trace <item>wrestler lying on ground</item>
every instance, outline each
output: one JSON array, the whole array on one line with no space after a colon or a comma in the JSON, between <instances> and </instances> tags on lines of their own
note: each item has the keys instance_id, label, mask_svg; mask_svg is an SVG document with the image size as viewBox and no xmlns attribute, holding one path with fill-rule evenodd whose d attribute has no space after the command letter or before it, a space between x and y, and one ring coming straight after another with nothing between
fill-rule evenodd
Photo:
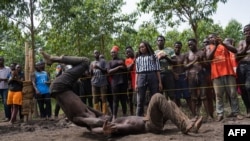
<instances>
[{"instance_id":1,"label":"wrestler lying on ground","mask_svg":"<svg viewBox=\"0 0 250 141\"><path fill-rule=\"evenodd\" d=\"M196 118L191 120L181 111L175 103L170 100L167 100L162 94L158 93L153 96L150 101L147 111L147 117L130 116L117 118L114 122L109 122L110 117L104 115L100 112L93 109L85 105L77 95L71 90L72 85L82 74L89 64L89 59L82 57L63 56L61 57L55 56L51 56L45 52L41 51L46 63L50 65L55 62L67 64L71 64L73 67L55 79L52 83L50 87L52 97L55 98L62 108L68 119L74 123L79 126L86 127L90 130L95 133L103 133L106 135L117 134L121 134L125 135L130 134L135 134L148 132L157 133L161 133L164 126L167 120L171 120L181 131L181 132L186 134L190 131L197 132L200 127L202 123L202 117Z\"/></svg>"},{"instance_id":2,"label":"wrestler lying on ground","mask_svg":"<svg viewBox=\"0 0 250 141\"><path fill-rule=\"evenodd\" d=\"M122 117L117 118L115 121L111 122L106 121L103 127L95 128L92 129L92 132L97 133L102 133L106 135L119 135L136 134L150 132L158 134L158 133L162 133L163 129L164 126L166 121L169 120L173 123L180 129L182 133L187 134L188 132L192 132L197 133L202 123L202 117L192 119L192 120L187 117L179 108L175 103L170 100L167 100L162 94L158 93L157 93L152 96L152 97L149 103L147 111L147 116L145 117L134 116Z\"/></svg>"}]
</instances>

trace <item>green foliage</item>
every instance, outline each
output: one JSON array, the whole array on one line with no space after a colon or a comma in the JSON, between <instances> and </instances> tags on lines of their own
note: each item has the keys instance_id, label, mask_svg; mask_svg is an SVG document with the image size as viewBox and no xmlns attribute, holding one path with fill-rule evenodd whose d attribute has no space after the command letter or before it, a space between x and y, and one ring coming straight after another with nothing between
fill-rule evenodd
<instances>
[{"instance_id":1,"label":"green foliage","mask_svg":"<svg viewBox=\"0 0 250 141\"><path fill-rule=\"evenodd\" d=\"M209 34L214 33L218 34L220 37L222 33L223 35L223 29L220 25L216 24L215 24L211 21L200 21L198 24L198 33L200 37L199 44L201 48L202 46L201 47L202 43L202 42Z\"/></svg>"},{"instance_id":2,"label":"green foliage","mask_svg":"<svg viewBox=\"0 0 250 141\"><path fill-rule=\"evenodd\" d=\"M140 11L146 13L152 12L156 23L169 24L167 25L172 27L181 23L186 22L189 24L194 33L195 38L199 41L199 35L197 30L199 21L203 20L208 21L209 21L213 20L209 17L216 12L217 7L217 3L220 2L224 3L228 1L226 0L159 0L155 1L147 0L141 0L138 4Z\"/></svg>"},{"instance_id":3,"label":"green foliage","mask_svg":"<svg viewBox=\"0 0 250 141\"><path fill-rule=\"evenodd\" d=\"M1 16L0 25L4 25L2 26L0 26L0 56L3 56L5 59L5 64L8 65L12 63L19 63L22 65L24 64L23 59L24 61L24 43L23 45L24 40L23 39L20 31L17 26L12 23L9 23L7 19Z\"/></svg>"},{"instance_id":4,"label":"green foliage","mask_svg":"<svg viewBox=\"0 0 250 141\"><path fill-rule=\"evenodd\" d=\"M45 18L48 23L51 23L51 27L45 34L47 43L46 45L46 49L51 49L51 52L54 52L59 49L63 52L67 52L68 55L73 55L71 54L82 56L82 55L87 56L86 52L90 52L97 49L104 53L109 50L112 46L112 36L116 37L117 36L119 37L122 32L129 27L133 26L135 22L134 18L136 14L126 15L119 13L122 5L124 4L123 0L106 0L94 1L90 0L70 1L66 0L54 1L54 3L49 3L48 1L44 0L42 4L44 8L43 13L44 20Z\"/></svg>"},{"instance_id":5,"label":"green foliage","mask_svg":"<svg viewBox=\"0 0 250 141\"><path fill-rule=\"evenodd\" d=\"M120 47L120 53L121 57L125 57L125 47L129 45L133 47L137 52L139 43L143 40L148 41L156 50L156 37L160 35L159 28L170 29L165 34L166 42L166 46L172 47L177 40L183 42L183 52L187 51L187 39L192 38L198 39L199 43L210 33L218 33L222 38L229 37L234 38L237 42L241 39L242 33L241 34L242 25L235 20L230 21L224 30L219 24L214 24L210 16L216 12L218 2L226 3L227 0L159 0L154 1L148 0L141 0L138 6L140 12L153 13L154 20L148 22L144 22L137 31L133 27L140 13L135 12L129 15L121 13L121 8L124 4L124 0L101 0L97 1L89 0L34 0L26 1L28 0L2 0L0 4L0 55L6 56L7 63L24 61L24 41L33 41L36 61L43 59L37 52L37 48L42 48L48 52L57 55L65 55L86 56L93 59L93 50L98 49L104 55L107 60L111 59L110 50L114 44ZM192 27L179 32L175 26L185 22ZM32 26L31 20L33 16L37 23ZM168 27L174 27L172 30Z\"/></svg>"},{"instance_id":6,"label":"green foliage","mask_svg":"<svg viewBox=\"0 0 250 141\"><path fill-rule=\"evenodd\" d=\"M241 24L237 21L233 19L231 20L230 20L227 26L226 26L222 35L223 38L232 38L235 40L236 46L237 44L242 38L242 24Z\"/></svg>"},{"instance_id":7,"label":"green foliage","mask_svg":"<svg viewBox=\"0 0 250 141\"><path fill-rule=\"evenodd\" d=\"M180 33L177 29L173 29L173 30L167 32L165 36L166 42L166 46L168 47L172 47L172 48L174 47L174 43L178 41L182 42L183 46L181 51L184 52L188 51L189 49L187 47L187 40L190 38L194 38L193 32L189 29L184 30L181 32Z\"/></svg>"},{"instance_id":8,"label":"green foliage","mask_svg":"<svg viewBox=\"0 0 250 141\"><path fill-rule=\"evenodd\" d=\"M150 22L144 22L139 28L136 39L136 47L138 47L141 41L145 41L149 42L153 49L157 49L156 44L156 39L159 34L160 36L160 34L157 29L157 27L154 23ZM138 50L138 49L139 48L135 49Z\"/></svg>"},{"instance_id":9,"label":"green foliage","mask_svg":"<svg viewBox=\"0 0 250 141\"><path fill-rule=\"evenodd\" d=\"M184 41L181 39L180 38L181 33L176 29L174 29L172 30L167 32L165 36L166 42L165 43L167 47L173 47L175 42L178 41Z\"/></svg>"},{"instance_id":10,"label":"green foliage","mask_svg":"<svg viewBox=\"0 0 250 141\"><path fill-rule=\"evenodd\" d=\"M195 38L194 34L191 29L185 29L187 30L182 30L184 31L180 34L179 41L181 41L183 45L182 50L182 52L187 52L189 49L187 43L188 43L188 39L193 38Z\"/></svg>"}]
</instances>

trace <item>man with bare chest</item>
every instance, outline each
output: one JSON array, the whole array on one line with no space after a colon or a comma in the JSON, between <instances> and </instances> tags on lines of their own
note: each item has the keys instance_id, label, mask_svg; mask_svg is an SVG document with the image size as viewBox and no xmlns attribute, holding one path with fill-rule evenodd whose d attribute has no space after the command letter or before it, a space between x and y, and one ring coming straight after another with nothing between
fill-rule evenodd
<instances>
[{"instance_id":1,"label":"man with bare chest","mask_svg":"<svg viewBox=\"0 0 250 141\"><path fill-rule=\"evenodd\" d=\"M242 99L246 108L247 113L246 117L249 118L250 118L250 24L249 24L244 27L243 32L245 36L245 40L241 40L239 43L238 49L237 52L237 58L239 62L237 69L238 82L239 82L242 94Z\"/></svg>"},{"instance_id":2,"label":"man with bare chest","mask_svg":"<svg viewBox=\"0 0 250 141\"><path fill-rule=\"evenodd\" d=\"M184 66L184 62L186 54L187 53L181 53L182 45L182 43L180 42L175 42L174 46L175 56L171 58L175 63L175 65L173 65L173 70L175 81L175 95L176 103L180 108L181 104L181 98L183 98L185 99L187 104L191 111L191 99L190 94L188 88L187 76L185 67Z\"/></svg>"},{"instance_id":3,"label":"man with bare chest","mask_svg":"<svg viewBox=\"0 0 250 141\"><path fill-rule=\"evenodd\" d=\"M191 99L192 111L193 116L196 116L200 114L198 113L197 113L201 107L201 101L204 105L207 116L208 117L209 117L207 97L206 98L205 88L206 84L205 77L204 69L203 69L206 64L205 52L201 50L198 50L197 45L197 41L194 39L189 39L188 42L189 51L184 62L185 67L187 68L188 80L189 87L189 91L191 95Z\"/></svg>"},{"instance_id":4,"label":"man with bare chest","mask_svg":"<svg viewBox=\"0 0 250 141\"><path fill-rule=\"evenodd\" d=\"M163 132L163 128L167 120L170 120L182 133L186 134L190 132L198 133L198 131L202 124L202 120L203 118L202 116L193 118L194 119L189 119L187 115L183 113L181 109L171 100L167 100L163 94L159 93L155 93L150 100L149 105L147 109L147 112L146 117L136 116L132 116L120 117L116 118L113 122L108 122L108 121L104 123L103 127L97 127L92 129L92 132L97 133L99 133L107 135L121 135L136 134L145 133L149 132L159 134Z\"/></svg>"}]
</instances>

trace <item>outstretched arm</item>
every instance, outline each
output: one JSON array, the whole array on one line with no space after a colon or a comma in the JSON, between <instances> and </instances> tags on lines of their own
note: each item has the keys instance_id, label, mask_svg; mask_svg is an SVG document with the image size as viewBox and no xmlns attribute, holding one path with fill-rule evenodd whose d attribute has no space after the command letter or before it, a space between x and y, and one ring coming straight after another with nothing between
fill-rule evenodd
<instances>
[{"instance_id":1,"label":"outstretched arm","mask_svg":"<svg viewBox=\"0 0 250 141\"><path fill-rule=\"evenodd\" d=\"M223 42L222 45L224 45L229 51L233 53L237 53L237 49L233 46L227 42Z\"/></svg>"},{"instance_id":2,"label":"outstretched arm","mask_svg":"<svg viewBox=\"0 0 250 141\"><path fill-rule=\"evenodd\" d=\"M116 134L121 134L125 135L135 133L133 129L134 127L133 125L129 124L118 123L114 123L106 121L103 125L102 129L101 127L93 128L91 131L94 133L107 135Z\"/></svg>"},{"instance_id":3,"label":"outstretched arm","mask_svg":"<svg viewBox=\"0 0 250 141\"><path fill-rule=\"evenodd\" d=\"M72 122L79 126L84 127L85 127L89 130L90 130L91 132L92 128L98 127L102 127L105 121L106 120L104 120L97 118L90 118L80 117L76 117L72 119Z\"/></svg>"},{"instance_id":4,"label":"outstretched arm","mask_svg":"<svg viewBox=\"0 0 250 141\"><path fill-rule=\"evenodd\" d=\"M91 131L94 133L107 135L111 135L112 133L116 132L116 124L106 121L105 121L103 125L103 127L97 127L92 129Z\"/></svg>"},{"instance_id":5,"label":"outstretched arm","mask_svg":"<svg viewBox=\"0 0 250 141\"><path fill-rule=\"evenodd\" d=\"M140 133L144 133L146 132L144 122L143 120L139 120L135 119L135 121L129 122L128 123L126 118L119 121L111 122L105 121L104 125L103 123L103 128L93 128L92 131L94 133L103 133L105 135L117 134L122 135L135 134ZM130 119L129 121L131 121Z\"/></svg>"},{"instance_id":6,"label":"outstretched arm","mask_svg":"<svg viewBox=\"0 0 250 141\"><path fill-rule=\"evenodd\" d=\"M35 73L34 71L31 75L31 78L32 84L34 88L36 94L40 94L40 93L37 88L36 85L36 80Z\"/></svg>"}]
</instances>

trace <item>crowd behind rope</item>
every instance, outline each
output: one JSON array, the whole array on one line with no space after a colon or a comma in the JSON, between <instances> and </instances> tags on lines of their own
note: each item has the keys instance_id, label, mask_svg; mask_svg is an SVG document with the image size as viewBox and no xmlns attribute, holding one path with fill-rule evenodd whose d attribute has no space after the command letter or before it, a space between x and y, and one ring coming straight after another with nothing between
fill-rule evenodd
<instances>
[{"instance_id":1,"label":"crowd behind rope","mask_svg":"<svg viewBox=\"0 0 250 141\"><path fill-rule=\"evenodd\" d=\"M250 25L246 25L243 30L245 38L239 42L239 46L235 46L234 39L226 37L223 41L217 34L209 34L203 41L202 47L198 47L197 41L192 38L186 41L188 50L187 52L182 52L182 42L178 41L174 43L173 48L169 47L165 47L165 37L160 35L156 38L157 50L153 50L150 44L146 41L142 41L135 52L131 46L127 46L125 49L126 58L120 58L122 52L118 46L113 46L110 52L112 60L105 60L104 56L97 50L93 51L94 60L90 63L88 71L83 72L82 76L74 85L73 90L81 99L86 104L95 109L100 111L104 114L111 115L113 120L117 119L119 105L121 105L122 112L122 116L132 115L143 116L145 115L144 109L147 108L148 100L156 93L162 93L166 98L175 102L177 106L182 107L181 99L185 99L191 117L199 116L201 107L204 106L205 115L204 122L209 121L220 121L227 117L234 117L238 119L250 118L250 84L249 80L250 48ZM4 109L5 116L2 121L9 121L11 124L17 122L17 113L20 113L19 118L21 122L23 119L22 112L22 81L24 81L24 75L20 65L14 63L7 67L4 62L4 57L0 57L0 92ZM35 64L35 71L32 75L32 81L35 92L34 96L37 100L40 118L46 120L50 120L57 119L60 107L57 103L54 111L52 111L51 102L51 98L49 90L50 78L49 73L45 71L45 63L40 61ZM59 63L56 67L55 71L57 76L61 75L64 71L71 68L68 64ZM241 94L246 110L246 114L242 113L239 108L239 103L237 93ZM228 99L231 109L230 115L224 115L224 98Z\"/></svg>"}]
</instances>

